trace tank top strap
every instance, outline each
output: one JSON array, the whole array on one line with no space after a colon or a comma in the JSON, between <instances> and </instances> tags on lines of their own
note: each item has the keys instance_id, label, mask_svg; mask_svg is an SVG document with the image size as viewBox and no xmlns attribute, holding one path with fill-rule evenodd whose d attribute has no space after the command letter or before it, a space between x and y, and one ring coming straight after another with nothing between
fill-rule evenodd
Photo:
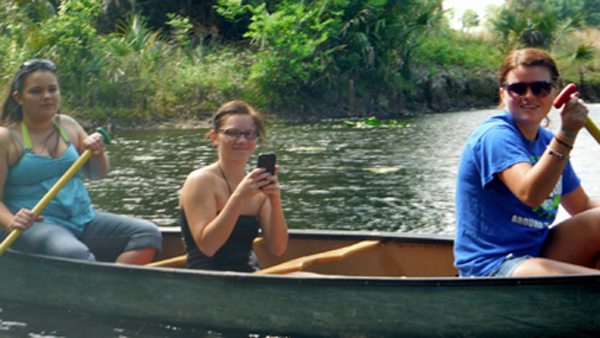
<instances>
[{"instance_id":1,"label":"tank top strap","mask_svg":"<svg viewBox=\"0 0 600 338\"><path fill-rule=\"evenodd\" d=\"M53 123L59 131L59 132L61 136L69 146L71 143L70 139L64 128L61 123L60 123L55 119L52 120Z\"/></svg>"},{"instance_id":2,"label":"tank top strap","mask_svg":"<svg viewBox=\"0 0 600 338\"><path fill-rule=\"evenodd\" d=\"M18 143L21 147L24 152L26 152L27 151L22 141L21 141L12 127L7 127L12 133L14 137L17 141Z\"/></svg>"},{"instance_id":3,"label":"tank top strap","mask_svg":"<svg viewBox=\"0 0 600 338\"><path fill-rule=\"evenodd\" d=\"M27 127L24 121L22 121L21 124L22 128L23 140L24 145L22 144L23 145L25 150L33 148L32 144ZM61 136L65 141L67 145L71 145L70 139L68 135L61 124L54 119L53 118L52 122L59 132Z\"/></svg>"}]
</instances>

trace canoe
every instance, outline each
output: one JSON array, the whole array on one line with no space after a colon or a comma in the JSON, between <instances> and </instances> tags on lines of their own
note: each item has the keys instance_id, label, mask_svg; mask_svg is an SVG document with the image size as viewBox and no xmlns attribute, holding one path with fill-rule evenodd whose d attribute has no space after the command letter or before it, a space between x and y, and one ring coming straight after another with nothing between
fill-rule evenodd
<instances>
[{"instance_id":1,"label":"canoe","mask_svg":"<svg viewBox=\"0 0 600 338\"><path fill-rule=\"evenodd\" d=\"M293 260L302 263L302 272L278 274L269 273L261 274L191 270L179 267L183 250L179 228L164 228L164 249L153 266L134 266L100 262L86 262L20 253L9 249L0 259L0 301L53 307L95 315L115 317L189 328L203 328L233 332L296 337L443 337L466 336L475 337L596 336L600 329L600 276L583 275L521 278L459 278L453 265L452 238L447 236L370 232L304 230L291 230L288 250L280 257L269 256L262 239L256 239L255 248L261 267L279 269L280 264Z\"/></svg>"}]
</instances>

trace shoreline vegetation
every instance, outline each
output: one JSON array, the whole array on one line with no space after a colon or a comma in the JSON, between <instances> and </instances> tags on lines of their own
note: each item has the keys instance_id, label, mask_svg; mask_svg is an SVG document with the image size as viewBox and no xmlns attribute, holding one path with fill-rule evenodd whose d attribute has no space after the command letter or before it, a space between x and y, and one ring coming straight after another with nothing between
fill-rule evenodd
<instances>
[{"instance_id":1,"label":"shoreline vegetation","mask_svg":"<svg viewBox=\"0 0 600 338\"><path fill-rule=\"evenodd\" d=\"M484 19L468 9L461 19L462 29L451 28L452 10L444 10L442 0L389 1L361 0L277 0L267 1L213 0L197 2L160 0L152 2L105 0L11 0L0 3L0 82L5 96L13 73L22 62L34 58L49 58L58 65L62 86L62 112L83 122L85 127L106 126L115 131L206 127L213 112L224 102L239 99L249 102L265 115L267 123L313 123L328 119L361 119L375 117L383 121L424 114L495 108L498 100L497 72L505 54L514 48L533 47L545 49L558 61L562 77L561 87L571 82L577 83L582 98L591 103L600 101L600 4L595 0L507 0L503 6L489 6Z\"/></svg>"}]
</instances>

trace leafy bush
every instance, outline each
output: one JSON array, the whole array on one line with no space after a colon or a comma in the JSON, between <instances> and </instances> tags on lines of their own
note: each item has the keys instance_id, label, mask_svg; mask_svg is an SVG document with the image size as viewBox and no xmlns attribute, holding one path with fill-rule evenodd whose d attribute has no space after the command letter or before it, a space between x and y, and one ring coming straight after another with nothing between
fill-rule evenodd
<instances>
[{"instance_id":1,"label":"leafy bush","mask_svg":"<svg viewBox=\"0 0 600 338\"><path fill-rule=\"evenodd\" d=\"M262 110L301 119L302 115L339 117L349 113L365 116L389 117L412 111L443 111L493 103L496 97L493 75L509 49L533 43L547 49L557 57L563 76L571 81L585 81L591 92L600 82L600 54L594 44L599 36L598 30L581 28L591 15L557 16L560 20L549 20L566 1L560 0L526 3L536 8L537 14L526 8L501 12L496 21L495 37L452 30L443 19L442 0L284 0L262 1L219 0L215 10L216 20L229 21L235 32L213 32L211 38L195 39L203 33L197 18L184 11L162 11L164 32L149 24L154 18L143 17L142 12L103 11L100 3L115 5L119 1L85 0L12 0L0 2L0 83L8 85L17 66L29 58L44 57L56 61L60 70L64 112L78 112L86 118L101 121L107 118L138 121L177 117L192 118L208 116L224 102L233 99L245 99ZM151 6L134 1L126 5L133 9ZM163 6L173 9L176 3L156 4L155 14ZM576 0L590 10L594 0ZM197 3L204 10L217 0ZM234 43L219 37L243 37ZM117 18L105 18L111 12L121 13ZM186 8L195 6L193 2L186 2ZM509 2L510 6L526 2Z\"/></svg>"}]
</instances>

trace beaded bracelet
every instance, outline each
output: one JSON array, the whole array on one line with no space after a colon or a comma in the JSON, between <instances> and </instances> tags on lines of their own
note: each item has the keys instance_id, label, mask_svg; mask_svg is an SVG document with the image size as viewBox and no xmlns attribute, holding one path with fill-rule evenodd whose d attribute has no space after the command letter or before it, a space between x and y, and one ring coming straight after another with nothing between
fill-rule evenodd
<instances>
[{"instance_id":1,"label":"beaded bracelet","mask_svg":"<svg viewBox=\"0 0 600 338\"><path fill-rule=\"evenodd\" d=\"M554 136L554 139L560 144L564 146L569 149L573 149L573 146L570 145Z\"/></svg>"},{"instance_id":2,"label":"beaded bracelet","mask_svg":"<svg viewBox=\"0 0 600 338\"><path fill-rule=\"evenodd\" d=\"M575 139L576 137L576 136L569 133L561 129L560 128L560 132L564 135L570 138Z\"/></svg>"},{"instance_id":3,"label":"beaded bracelet","mask_svg":"<svg viewBox=\"0 0 600 338\"><path fill-rule=\"evenodd\" d=\"M558 157L560 159L558 160L569 159L569 156L567 155L562 154L555 151L548 146L546 147L549 152L550 155L554 155Z\"/></svg>"}]
</instances>

